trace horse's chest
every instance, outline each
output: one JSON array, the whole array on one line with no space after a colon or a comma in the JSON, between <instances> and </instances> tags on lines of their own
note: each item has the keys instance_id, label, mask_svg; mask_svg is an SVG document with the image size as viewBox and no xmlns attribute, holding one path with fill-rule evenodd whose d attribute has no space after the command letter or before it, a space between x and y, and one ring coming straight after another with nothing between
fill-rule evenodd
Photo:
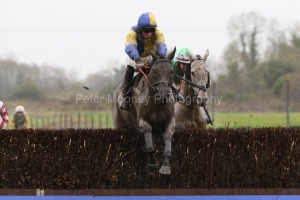
<instances>
[{"instance_id":1,"label":"horse's chest","mask_svg":"<svg viewBox=\"0 0 300 200\"><path fill-rule=\"evenodd\" d=\"M197 116L199 112L200 112L198 107L192 108L194 107L189 107L184 104L180 103L176 103L175 108L175 117L176 121L193 121L199 116Z\"/></svg>"},{"instance_id":2,"label":"horse's chest","mask_svg":"<svg viewBox=\"0 0 300 200\"><path fill-rule=\"evenodd\" d=\"M144 119L148 119L146 120L153 122L151 123L156 123L169 121L169 120L172 116L172 112L165 106L155 106L151 107L147 106L143 106L141 109L141 117L142 115Z\"/></svg>"}]
</instances>

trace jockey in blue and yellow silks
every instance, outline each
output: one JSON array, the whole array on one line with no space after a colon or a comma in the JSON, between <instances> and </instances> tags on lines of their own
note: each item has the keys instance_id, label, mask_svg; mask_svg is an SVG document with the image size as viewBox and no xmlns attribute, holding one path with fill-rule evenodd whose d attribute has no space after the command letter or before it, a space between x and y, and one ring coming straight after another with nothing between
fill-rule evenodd
<instances>
[{"instance_id":1,"label":"jockey in blue and yellow silks","mask_svg":"<svg viewBox=\"0 0 300 200\"><path fill-rule=\"evenodd\" d=\"M155 51L157 50L161 55L166 55L167 51L167 47L165 43L165 39L163 34L161 30L157 29L157 22L154 14L148 12L143 14L139 17L138 24L132 27L128 33L126 37L125 51L129 58L135 61L140 58L144 58L150 55L150 50ZM134 67L136 66L131 66Z\"/></svg>"},{"instance_id":2,"label":"jockey in blue and yellow silks","mask_svg":"<svg viewBox=\"0 0 300 200\"><path fill-rule=\"evenodd\" d=\"M150 49L154 52L158 52L159 54L166 55L167 51L167 47L165 43L165 39L163 34L161 30L157 29L157 22L155 17L153 13L148 12L141 15L138 20L138 24L132 27L129 31L126 37L125 46L125 51L128 56L126 63L127 67L123 81L122 86L122 91L123 99L121 102L121 108L128 111L129 105L129 101L125 100L127 92L129 89L129 85L135 71L139 68L144 66L144 63L148 64L152 61L152 57L150 53Z\"/></svg>"},{"instance_id":3,"label":"jockey in blue and yellow silks","mask_svg":"<svg viewBox=\"0 0 300 200\"><path fill-rule=\"evenodd\" d=\"M165 43L165 39L162 31L157 28L157 22L155 17L153 13L148 12L141 15L138 20L138 24L132 27L126 36L125 51L128 56L126 63L127 67L123 81L122 86L122 93L123 99L121 99L121 109L128 110L129 106L130 99L127 95L130 86L129 85L135 71L136 70L144 66L144 64L150 64L152 60L152 57L149 50L165 56L167 52L167 47ZM174 95L175 101L183 101L183 96L178 91L175 87L172 87L172 91Z\"/></svg>"}]
</instances>

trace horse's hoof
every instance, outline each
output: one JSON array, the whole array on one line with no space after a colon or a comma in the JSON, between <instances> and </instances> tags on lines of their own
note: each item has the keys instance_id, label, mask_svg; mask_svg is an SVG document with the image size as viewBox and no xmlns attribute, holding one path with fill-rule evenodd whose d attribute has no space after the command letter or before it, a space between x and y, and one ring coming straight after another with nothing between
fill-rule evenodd
<instances>
[{"instance_id":1,"label":"horse's hoof","mask_svg":"<svg viewBox=\"0 0 300 200\"><path fill-rule=\"evenodd\" d=\"M157 162L154 164L147 163L147 169L148 169L152 171L159 169L158 168L158 162Z\"/></svg>"},{"instance_id":2,"label":"horse's hoof","mask_svg":"<svg viewBox=\"0 0 300 200\"><path fill-rule=\"evenodd\" d=\"M159 173L164 174L171 174L171 168L167 166L161 166L160 171L159 169Z\"/></svg>"}]
</instances>

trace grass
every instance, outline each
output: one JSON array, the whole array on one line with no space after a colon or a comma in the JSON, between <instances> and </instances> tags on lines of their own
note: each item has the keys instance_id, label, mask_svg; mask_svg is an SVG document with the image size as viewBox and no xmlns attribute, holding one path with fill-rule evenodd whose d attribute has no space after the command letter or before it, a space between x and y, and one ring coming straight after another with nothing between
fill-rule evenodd
<instances>
[{"instance_id":1,"label":"grass","mask_svg":"<svg viewBox=\"0 0 300 200\"><path fill-rule=\"evenodd\" d=\"M280 113L276 112L276 113L271 112L267 113L263 112L257 112L253 113L216 113L215 117L215 121L214 128L222 128L227 127L231 128L246 127L253 127L251 128L260 127L275 127L279 126L283 127L287 126L287 118L286 113ZM290 115L290 126L300 126L300 113L298 112L291 112Z\"/></svg>"},{"instance_id":2,"label":"grass","mask_svg":"<svg viewBox=\"0 0 300 200\"><path fill-rule=\"evenodd\" d=\"M68 107L59 101L55 102L42 101L40 102L28 102L30 101L6 101L5 103L10 115L13 113L15 105L23 104L31 118L31 123L33 128L39 127L52 128L63 128L67 127L80 128L113 128L113 123L110 104L104 105L100 104L98 105L77 103L79 104L71 104L67 103ZM217 112L215 115L214 128L223 128L227 127L231 128L246 127L273 127L280 126L285 127L287 126L286 113L282 112L238 112L234 113L224 112ZM300 126L300 112L290 112L290 126ZM80 113L80 121L78 118L78 113ZM63 117L60 117L61 113ZM95 106L97 107L90 107Z\"/></svg>"},{"instance_id":3,"label":"grass","mask_svg":"<svg viewBox=\"0 0 300 200\"><path fill-rule=\"evenodd\" d=\"M94 113L89 113L81 112L79 116L78 113L67 113L69 114L62 113L62 115L59 113L45 113L42 115L31 115L31 121L32 127L63 128L69 127L78 128L113 128L113 121L111 111L104 111L100 112ZM258 112L252 113L248 113L216 113L215 115L214 128L223 128L227 127L231 128L248 127L256 128L257 127L278 127L276 126L287 127L286 113L268 112L270 113ZM300 126L300 112L290 112L290 126ZM211 127L210 125L207 127Z\"/></svg>"}]
</instances>

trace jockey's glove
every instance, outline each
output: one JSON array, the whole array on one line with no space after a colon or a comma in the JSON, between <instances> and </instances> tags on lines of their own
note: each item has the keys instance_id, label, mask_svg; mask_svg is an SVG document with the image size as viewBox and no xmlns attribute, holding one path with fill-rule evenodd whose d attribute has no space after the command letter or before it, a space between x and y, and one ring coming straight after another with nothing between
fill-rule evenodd
<instances>
[{"instance_id":1,"label":"jockey's glove","mask_svg":"<svg viewBox=\"0 0 300 200\"><path fill-rule=\"evenodd\" d=\"M144 65L144 63L143 63L141 58L136 58L135 61L137 70L138 68L142 68Z\"/></svg>"}]
</instances>

